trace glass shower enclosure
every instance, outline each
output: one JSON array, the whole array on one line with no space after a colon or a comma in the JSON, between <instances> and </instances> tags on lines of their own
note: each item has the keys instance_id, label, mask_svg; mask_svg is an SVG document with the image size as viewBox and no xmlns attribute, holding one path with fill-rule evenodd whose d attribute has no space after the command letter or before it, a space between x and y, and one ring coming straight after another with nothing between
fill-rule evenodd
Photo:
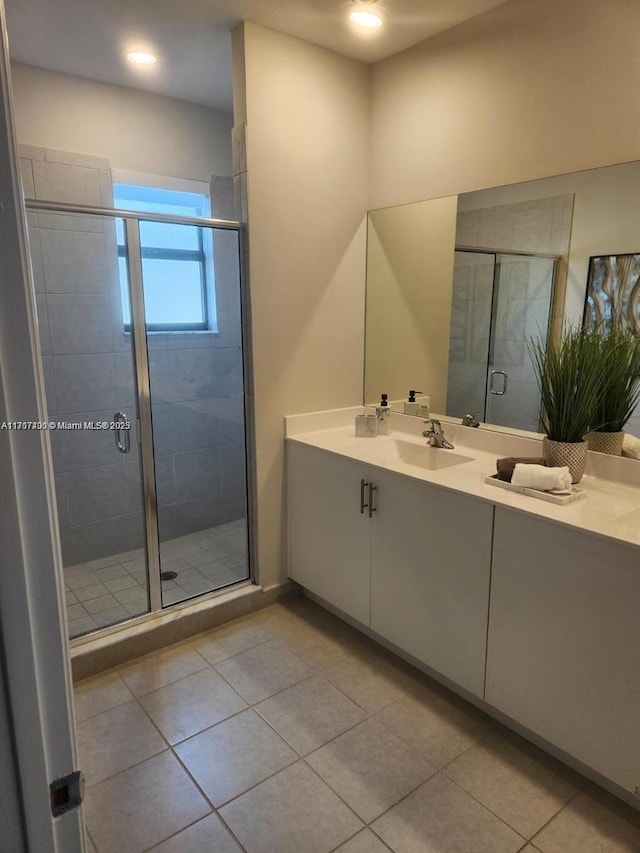
<instances>
[{"instance_id":1,"label":"glass shower enclosure","mask_svg":"<svg viewBox=\"0 0 640 853\"><path fill-rule=\"evenodd\" d=\"M486 423L535 432L540 430L541 400L527 344L531 337L540 337L546 342L549 331L558 258L554 256L470 249L456 249L454 265L447 402L447 415L459 418L470 412Z\"/></svg>"},{"instance_id":2,"label":"glass shower enclosure","mask_svg":"<svg viewBox=\"0 0 640 853\"><path fill-rule=\"evenodd\" d=\"M27 203L37 310L54 469L70 638L249 580L246 459L240 259L242 233L240 223L31 201Z\"/></svg>"}]
</instances>

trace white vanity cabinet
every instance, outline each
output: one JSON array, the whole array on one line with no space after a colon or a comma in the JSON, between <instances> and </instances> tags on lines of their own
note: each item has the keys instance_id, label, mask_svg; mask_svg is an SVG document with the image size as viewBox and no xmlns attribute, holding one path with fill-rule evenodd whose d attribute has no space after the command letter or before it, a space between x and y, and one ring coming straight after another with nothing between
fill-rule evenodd
<instances>
[{"instance_id":1,"label":"white vanity cabinet","mask_svg":"<svg viewBox=\"0 0 640 853\"><path fill-rule=\"evenodd\" d=\"M385 471L291 441L287 446L289 521L289 576L312 592L480 698L483 694L488 608L493 505L401 475ZM375 484L371 516L368 505L361 513L362 502L369 504L368 483Z\"/></svg>"},{"instance_id":2,"label":"white vanity cabinet","mask_svg":"<svg viewBox=\"0 0 640 853\"><path fill-rule=\"evenodd\" d=\"M370 469L365 465L313 448L290 442L287 446L287 474L289 517L289 576L310 591L365 625L369 626L370 598L370 521L367 508L361 513L362 482L364 481L364 500L367 504Z\"/></svg>"},{"instance_id":3,"label":"white vanity cabinet","mask_svg":"<svg viewBox=\"0 0 640 853\"><path fill-rule=\"evenodd\" d=\"M520 513L496 507L486 681L486 701L543 738L632 793L640 794L640 549L630 545L612 542Z\"/></svg>"},{"instance_id":4,"label":"white vanity cabinet","mask_svg":"<svg viewBox=\"0 0 640 853\"><path fill-rule=\"evenodd\" d=\"M487 624L489 599L493 505L461 494L396 474L375 470L377 510L372 528L371 567L371 629L452 681L479 697L483 698Z\"/></svg>"}]
</instances>

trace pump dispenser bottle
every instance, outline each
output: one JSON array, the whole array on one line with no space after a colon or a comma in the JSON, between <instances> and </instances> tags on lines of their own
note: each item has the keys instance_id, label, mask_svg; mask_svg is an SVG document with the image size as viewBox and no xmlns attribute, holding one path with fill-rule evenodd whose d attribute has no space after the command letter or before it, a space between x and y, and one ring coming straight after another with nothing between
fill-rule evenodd
<instances>
[{"instance_id":1,"label":"pump dispenser bottle","mask_svg":"<svg viewBox=\"0 0 640 853\"><path fill-rule=\"evenodd\" d=\"M422 391L418 391L411 389L409 392L408 400L404 402L404 414L411 415L418 415L421 407L422 403L416 401L416 394L422 394Z\"/></svg>"},{"instance_id":2,"label":"pump dispenser bottle","mask_svg":"<svg viewBox=\"0 0 640 853\"><path fill-rule=\"evenodd\" d=\"M390 429L390 418L391 410L388 405L388 394L382 394L380 404L376 407L377 429L377 435L389 435Z\"/></svg>"}]
</instances>

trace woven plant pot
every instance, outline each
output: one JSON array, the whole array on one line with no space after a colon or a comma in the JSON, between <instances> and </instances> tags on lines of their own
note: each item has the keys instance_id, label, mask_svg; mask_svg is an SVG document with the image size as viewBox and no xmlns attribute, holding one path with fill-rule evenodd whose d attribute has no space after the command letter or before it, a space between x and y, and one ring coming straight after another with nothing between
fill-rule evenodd
<instances>
[{"instance_id":1,"label":"woven plant pot","mask_svg":"<svg viewBox=\"0 0 640 853\"><path fill-rule=\"evenodd\" d=\"M622 451L624 435L624 431L612 432L606 432L594 431L587 434L588 449L595 452L618 456L622 456Z\"/></svg>"},{"instance_id":2,"label":"woven plant pot","mask_svg":"<svg viewBox=\"0 0 640 853\"><path fill-rule=\"evenodd\" d=\"M563 467L567 466L572 479L572 483L578 483L581 479L584 473L586 462L588 445L586 440L581 442L571 443L554 441L545 436L543 439L543 456L548 466L553 467Z\"/></svg>"}]
</instances>

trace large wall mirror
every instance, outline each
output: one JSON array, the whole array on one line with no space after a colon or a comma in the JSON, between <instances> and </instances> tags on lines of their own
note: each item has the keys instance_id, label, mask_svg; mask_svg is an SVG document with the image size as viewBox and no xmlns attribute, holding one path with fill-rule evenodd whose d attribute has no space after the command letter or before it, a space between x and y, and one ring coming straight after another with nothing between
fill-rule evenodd
<instances>
[{"instance_id":1,"label":"large wall mirror","mask_svg":"<svg viewBox=\"0 0 640 853\"><path fill-rule=\"evenodd\" d=\"M581 323L585 309L591 258L615 268L617 257L640 255L640 161L394 207L371 211L368 218L365 371L364 402L371 406L386 392L394 408L401 411L410 389L418 390L417 400L428 398L432 414L456 420L471 412L484 426L536 433L540 432L540 398L527 345L531 337L559 335L564 322ZM640 263L625 261L627 289L640 278ZM637 411L625 430L640 437L640 415Z\"/></svg>"}]
</instances>

